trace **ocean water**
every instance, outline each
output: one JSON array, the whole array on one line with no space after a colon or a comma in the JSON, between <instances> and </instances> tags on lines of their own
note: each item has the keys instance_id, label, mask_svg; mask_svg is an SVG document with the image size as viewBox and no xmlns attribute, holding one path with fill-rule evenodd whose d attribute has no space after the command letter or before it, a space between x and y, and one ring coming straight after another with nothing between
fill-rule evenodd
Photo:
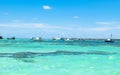
<instances>
[{"instance_id":1,"label":"ocean water","mask_svg":"<svg viewBox=\"0 0 120 75\"><path fill-rule=\"evenodd\" d=\"M55 41L49 40L39 41L35 41L28 39L22 39L10 40L2 39L4 40L0 40L0 75L120 75L120 41L116 41L113 43L105 43L104 40L88 40L82 41L84 40L76 41Z\"/></svg>"}]
</instances>

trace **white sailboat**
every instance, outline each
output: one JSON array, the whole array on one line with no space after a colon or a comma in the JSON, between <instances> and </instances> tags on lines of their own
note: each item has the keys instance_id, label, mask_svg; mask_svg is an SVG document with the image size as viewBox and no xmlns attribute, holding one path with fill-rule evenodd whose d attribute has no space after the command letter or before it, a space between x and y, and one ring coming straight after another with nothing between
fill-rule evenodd
<instances>
[{"instance_id":1,"label":"white sailboat","mask_svg":"<svg viewBox=\"0 0 120 75\"><path fill-rule=\"evenodd\" d=\"M112 34L110 34L110 36L111 38L106 39L105 42L114 42L112 38Z\"/></svg>"}]
</instances>

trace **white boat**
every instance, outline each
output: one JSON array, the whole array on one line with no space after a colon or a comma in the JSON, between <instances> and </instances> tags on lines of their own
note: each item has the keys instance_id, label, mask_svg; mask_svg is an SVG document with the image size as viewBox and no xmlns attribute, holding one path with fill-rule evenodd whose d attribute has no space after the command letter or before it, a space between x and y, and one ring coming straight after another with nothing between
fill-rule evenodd
<instances>
[{"instance_id":1,"label":"white boat","mask_svg":"<svg viewBox=\"0 0 120 75\"><path fill-rule=\"evenodd\" d=\"M42 41L42 38L40 37L33 37L32 40L37 41Z\"/></svg>"},{"instance_id":2,"label":"white boat","mask_svg":"<svg viewBox=\"0 0 120 75\"><path fill-rule=\"evenodd\" d=\"M109 38L104 41L106 42L115 42L111 39Z\"/></svg>"},{"instance_id":3,"label":"white boat","mask_svg":"<svg viewBox=\"0 0 120 75\"><path fill-rule=\"evenodd\" d=\"M114 42L112 38L112 34L110 34L111 38L106 39L105 42Z\"/></svg>"},{"instance_id":4,"label":"white boat","mask_svg":"<svg viewBox=\"0 0 120 75\"><path fill-rule=\"evenodd\" d=\"M73 41L73 39L69 38L60 38L60 40L67 41Z\"/></svg>"},{"instance_id":5,"label":"white boat","mask_svg":"<svg viewBox=\"0 0 120 75\"><path fill-rule=\"evenodd\" d=\"M56 40L54 41L60 40L60 38L52 38L52 40Z\"/></svg>"},{"instance_id":6,"label":"white boat","mask_svg":"<svg viewBox=\"0 0 120 75\"><path fill-rule=\"evenodd\" d=\"M11 38L6 38L9 40L15 40L15 37L9 37Z\"/></svg>"}]
</instances>

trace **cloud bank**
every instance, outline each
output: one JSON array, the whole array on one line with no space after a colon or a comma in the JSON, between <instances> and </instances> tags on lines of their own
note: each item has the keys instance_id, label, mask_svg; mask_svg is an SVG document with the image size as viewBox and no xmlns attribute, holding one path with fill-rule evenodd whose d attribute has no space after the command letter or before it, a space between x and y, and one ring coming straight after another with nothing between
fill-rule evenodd
<instances>
[{"instance_id":1,"label":"cloud bank","mask_svg":"<svg viewBox=\"0 0 120 75\"><path fill-rule=\"evenodd\" d=\"M43 5L43 9L46 10L51 10L52 8L51 7L47 5Z\"/></svg>"},{"instance_id":2,"label":"cloud bank","mask_svg":"<svg viewBox=\"0 0 120 75\"><path fill-rule=\"evenodd\" d=\"M0 24L1 29L2 27L11 28L26 28L31 29L29 28L36 29L44 29L48 30L47 29L54 30L58 31L56 30L64 30L68 31L66 30L71 31L78 31L76 30L81 31L89 31L87 32L92 31L102 32L112 30L116 30L120 29L120 26L119 25L117 26L112 27L114 26L107 26L101 27L103 26L95 27L72 27L68 26L70 27L66 26L59 26L55 25L57 26L50 25L39 23L9 23L5 24Z\"/></svg>"},{"instance_id":3,"label":"cloud bank","mask_svg":"<svg viewBox=\"0 0 120 75\"><path fill-rule=\"evenodd\" d=\"M57 36L62 37L60 36L68 37L72 36L75 37L75 36L77 37L81 35L84 36L88 35L94 37L99 37L97 36L102 37L107 37L103 35L110 34L112 31L113 33L117 31L118 33L120 29L120 25L112 26L106 26L102 27L104 26L90 27L79 27L81 26L77 27L66 26L60 25L62 26L58 25L60 26L54 25L50 25L42 23L3 23L5 24L0 24L0 32L8 34L6 33L9 33L9 35L13 34L13 35L17 34L19 36L18 34L24 35L28 36L27 35L33 36L32 35L34 36L36 33L36 35L43 34L49 37L50 36ZM115 34L113 35L115 35L119 34L117 33ZM63 32L64 34L64 35L62 34ZM6 30L7 28L7 32Z\"/></svg>"}]
</instances>

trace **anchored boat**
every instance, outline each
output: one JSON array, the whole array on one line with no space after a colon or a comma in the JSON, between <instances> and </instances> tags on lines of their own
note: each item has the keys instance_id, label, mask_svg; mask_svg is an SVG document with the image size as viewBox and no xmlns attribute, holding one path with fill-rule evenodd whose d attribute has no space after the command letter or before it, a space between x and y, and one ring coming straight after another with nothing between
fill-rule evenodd
<instances>
[{"instance_id":1,"label":"anchored boat","mask_svg":"<svg viewBox=\"0 0 120 75\"><path fill-rule=\"evenodd\" d=\"M106 39L105 42L114 42L113 38L112 40L112 33L111 36L110 34L111 38Z\"/></svg>"}]
</instances>

